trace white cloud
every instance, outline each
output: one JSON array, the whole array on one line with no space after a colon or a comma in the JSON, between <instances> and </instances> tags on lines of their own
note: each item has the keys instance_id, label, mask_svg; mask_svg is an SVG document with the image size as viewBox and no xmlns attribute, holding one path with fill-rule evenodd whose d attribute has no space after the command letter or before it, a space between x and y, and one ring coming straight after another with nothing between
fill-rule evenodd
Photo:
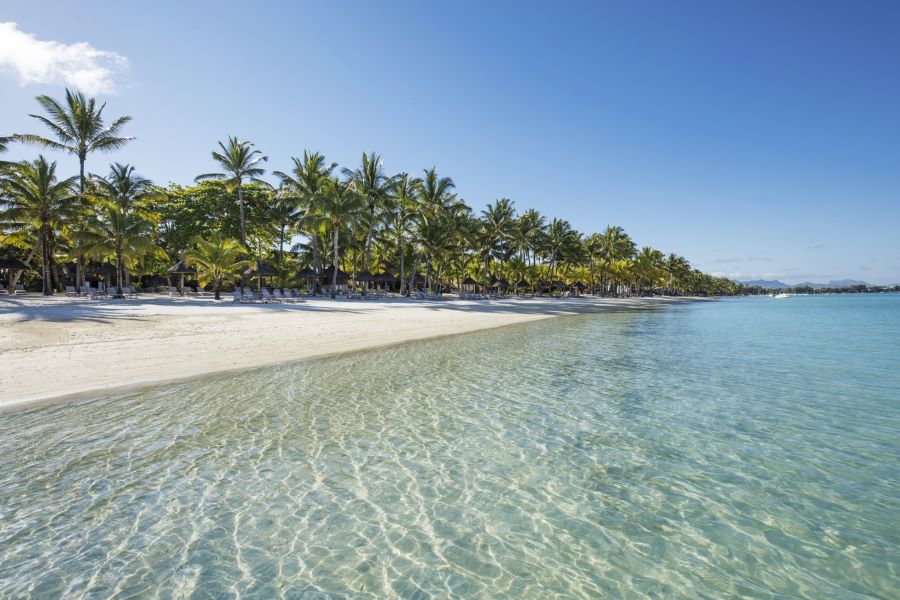
<instances>
[{"instance_id":1,"label":"white cloud","mask_svg":"<svg viewBox=\"0 0 900 600\"><path fill-rule=\"evenodd\" d=\"M34 35L21 31L15 22L0 22L0 69L11 72L18 77L20 85L36 84L60 84L78 89L89 94L115 92L114 77L129 67L127 58L114 52L99 50L84 42L69 44L53 41L37 40Z\"/></svg>"}]
</instances>

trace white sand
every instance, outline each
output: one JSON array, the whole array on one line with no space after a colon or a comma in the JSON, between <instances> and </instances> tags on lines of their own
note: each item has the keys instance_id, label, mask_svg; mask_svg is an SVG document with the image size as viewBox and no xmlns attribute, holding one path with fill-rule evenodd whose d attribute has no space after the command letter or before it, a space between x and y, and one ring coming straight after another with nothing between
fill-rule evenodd
<instances>
[{"instance_id":1,"label":"white sand","mask_svg":"<svg viewBox=\"0 0 900 600\"><path fill-rule=\"evenodd\" d=\"M307 300L299 304L243 305L209 299L174 299L150 296L144 299L95 301L29 295L17 297L0 296L0 406L183 378L205 374L297 360L444 335L457 334L562 315L679 302L688 299L654 298L621 300L589 298L486 301L422 301L399 299L383 301Z\"/></svg>"}]
</instances>

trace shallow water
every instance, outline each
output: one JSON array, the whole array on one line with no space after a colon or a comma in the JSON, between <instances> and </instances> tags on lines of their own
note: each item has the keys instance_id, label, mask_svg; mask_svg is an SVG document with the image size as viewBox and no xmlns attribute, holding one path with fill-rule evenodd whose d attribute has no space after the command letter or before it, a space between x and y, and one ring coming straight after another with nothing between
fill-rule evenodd
<instances>
[{"instance_id":1,"label":"shallow water","mask_svg":"<svg viewBox=\"0 0 900 600\"><path fill-rule=\"evenodd\" d=\"M104 398L0 413L0 598L417 598L682 597L898 598L900 588L900 295L735 300L559 319L302 363L222 375Z\"/></svg>"}]
</instances>

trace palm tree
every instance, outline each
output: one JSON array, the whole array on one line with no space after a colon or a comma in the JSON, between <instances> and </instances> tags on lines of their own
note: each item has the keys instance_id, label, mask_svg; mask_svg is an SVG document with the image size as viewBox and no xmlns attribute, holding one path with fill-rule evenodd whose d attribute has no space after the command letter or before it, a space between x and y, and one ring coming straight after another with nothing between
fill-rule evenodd
<instances>
[{"instance_id":1,"label":"palm tree","mask_svg":"<svg viewBox=\"0 0 900 600\"><path fill-rule=\"evenodd\" d=\"M260 151L254 149L254 145L248 141L242 141L233 136L229 136L227 146L221 142L217 142L222 151L212 151L212 158L220 164L224 172L207 173L199 175L195 178L197 182L210 179L223 180L236 188L238 198L240 219L241 243L246 247L246 229L244 200L242 187L244 180L253 182L266 183L259 178L265 172L260 166L261 162L267 161L268 157L261 155Z\"/></svg>"},{"instance_id":2,"label":"palm tree","mask_svg":"<svg viewBox=\"0 0 900 600\"><path fill-rule=\"evenodd\" d=\"M352 181L345 181L331 180L327 187L327 191L323 198L321 210L323 216L332 229L333 241L333 279L331 289L331 298L334 299L336 294L337 276L339 268L339 234L341 227L351 228L359 222L362 217L364 211L367 207L365 199L358 193Z\"/></svg>"},{"instance_id":3,"label":"palm tree","mask_svg":"<svg viewBox=\"0 0 900 600\"><path fill-rule=\"evenodd\" d=\"M65 101L61 103L47 95L39 95L36 99L47 115L30 115L46 126L51 132L53 139L33 134L14 134L14 140L64 152L77 156L79 163L79 192L83 197L86 185L85 164L88 154L96 151L109 152L119 149L134 138L121 136L120 131L124 125L131 121L131 116L121 116L106 125L102 114L106 104L97 107L95 98L88 99L82 92L73 92L66 88ZM80 286L83 282L82 255L78 253L76 261L76 278Z\"/></svg>"},{"instance_id":4,"label":"palm tree","mask_svg":"<svg viewBox=\"0 0 900 600\"><path fill-rule=\"evenodd\" d=\"M605 264L605 271L612 271L613 266L617 261L630 259L635 254L636 248L634 243L625 231L621 227L615 226L607 226L601 237L600 246L600 254ZM604 272L601 284L604 295L607 293L607 285L605 272Z\"/></svg>"},{"instance_id":5,"label":"palm tree","mask_svg":"<svg viewBox=\"0 0 900 600\"><path fill-rule=\"evenodd\" d=\"M213 231L205 238L194 238L195 248L185 253L184 261L187 266L194 266L197 270L201 285L207 285L212 283L215 299L219 300L222 283L248 267L256 265L253 261L247 258L246 246L238 240L224 237L221 232Z\"/></svg>"},{"instance_id":6,"label":"palm tree","mask_svg":"<svg viewBox=\"0 0 900 600\"><path fill-rule=\"evenodd\" d=\"M114 202L105 202L97 207L94 218L88 221L86 229L75 234L81 242L85 255L100 260L108 256L113 256L115 260L117 281L116 286L116 297L124 297L122 288L123 266L126 262L132 265L142 257L151 253L160 258L165 258L165 252L154 244L152 237L153 223L143 218L138 211L121 209Z\"/></svg>"},{"instance_id":7,"label":"palm tree","mask_svg":"<svg viewBox=\"0 0 900 600\"><path fill-rule=\"evenodd\" d=\"M71 222L79 213L79 205L74 190L76 177L71 177L62 181L56 179L56 162L48 163L43 156L39 156L34 162L23 161L10 168L8 176L5 180L6 193L4 198L0 199L0 223L5 228L35 231L40 248L42 263L43 294L48 296L53 294L51 275L52 261L51 241L53 234Z\"/></svg>"},{"instance_id":8,"label":"palm tree","mask_svg":"<svg viewBox=\"0 0 900 600\"><path fill-rule=\"evenodd\" d=\"M508 198L502 198L495 201L494 205L488 205L487 209L482 211L482 241L484 245L482 249L484 262L483 284L486 289L487 284L489 265L491 255L497 256L500 260L501 271L504 252L503 245L509 237L509 231L514 218L514 205Z\"/></svg>"},{"instance_id":9,"label":"palm tree","mask_svg":"<svg viewBox=\"0 0 900 600\"><path fill-rule=\"evenodd\" d=\"M303 159L292 157L294 167L290 175L280 171L272 172L276 177L280 178L283 185L297 194L301 202L302 214L298 220L299 229L309 237L315 275L314 291L318 292L319 278L319 235L323 220L321 216L321 206L326 189L330 181L331 172L337 167L337 163L327 164L324 156L317 152L304 151Z\"/></svg>"},{"instance_id":10,"label":"palm tree","mask_svg":"<svg viewBox=\"0 0 900 600\"><path fill-rule=\"evenodd\" d=\"M150 252L163 259L166 254L152 242L154 216L146 206L148 202L159 195L153 188L151 181L138 175L133 166L115 163L110 166L110 172L106 178L91 176L88 196L98 201L94 219L88 221L86 230L74 235L83 245L85 255L100 259L112 254L116 261L117 296L122 297L123 258L129 265Z\"/></svg>"},{"instance_id":11,"label":"palm tree","mask_svg":"<svg viewBox=\"0 0 900 600\"><path fill-rule=\"evenodd\" d=\"M416 210L416 195L422 180L412 177L406 173L401 173L391 179L389 188L388 205L390 215L388 222L394 226L397 250L399 257L400 279L400 294L404 295L406 288L405 259L405 240L408 229Z\"/></svg>"},{"instance_id":12,"label":"palm tree","mask_svg":"<svg viewBox=\"0 0 900 600\"><path fill-rule=\"evenodd\" d=\"M390 180L383 174L383 162L380 155L373 152L367 155L363 153L360 167L354 170L343 168L343 174L354 183L358 192L366 201L369 214L369 220L365 240L365 270L371 270L371 252L372 238L378 219L378 214L384 207L384 201L389 192Z\"/></svg>"}]
</instances>

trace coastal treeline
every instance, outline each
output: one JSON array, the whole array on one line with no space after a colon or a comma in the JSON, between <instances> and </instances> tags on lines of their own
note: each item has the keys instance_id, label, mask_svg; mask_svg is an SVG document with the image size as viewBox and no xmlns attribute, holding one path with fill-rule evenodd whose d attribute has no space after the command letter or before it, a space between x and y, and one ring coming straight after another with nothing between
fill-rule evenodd
<instances>
[{"instance_id":1,"label":"coastal treeline","mask_svg":"<svg viewBox=\"0 0 900 600\"><path fill-rule=\"evenodd\" d=\"M158 186L141 175L135 166L114 162L106 167L100 158L134 141L125 133L130 116L109 117L104 104L68 89L63 100L39 96L34 131L0 138L0 153L13 143L28 144L40 153L32 160L0 163L0 256L9 274L10 289L22 281L50 296L68 282L79 286L101 274L119 286L159 280L175 260L195 269L201 283L219 291L250 272L267 271L280 286L308 283L316 290L326 284L333 295L340 276L353 283L386 273L397 280L401 294L417 288L438 292L447 288L514 289L553 293L571 289L602 295L692 294L721 295L740 293L740 284L703 273L677 254L639 245L619 226L609 226L597 233L580 233L564 219L543 215L534 209L518 210L512 199L500 198L476 210L461 198L452 179L432 167L416 173L386 173L379 153L363 153L359 164L341 168L318 152L307 150L284 161L284 168L267 171L268 158L250 142L233 137L220 141L205 162L210 168L189 185ZM56 161L44 153L66 153L78 158L79 173L60 173Z\"/></svg>"}]
</instances>

